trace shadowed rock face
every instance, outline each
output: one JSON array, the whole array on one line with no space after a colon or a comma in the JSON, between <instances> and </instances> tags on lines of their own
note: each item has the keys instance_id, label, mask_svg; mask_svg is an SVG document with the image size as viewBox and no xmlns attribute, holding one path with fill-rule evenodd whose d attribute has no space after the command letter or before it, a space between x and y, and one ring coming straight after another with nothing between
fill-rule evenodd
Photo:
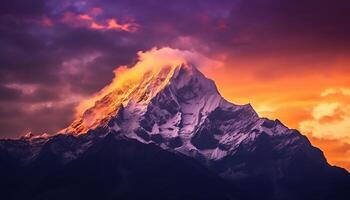
<instances>
[{"instance_id":1,"label":"shadowed rock face","mask_svg":"<svg viewBox=\"0 0 350 200\"><path fill-rule=\"evenodd\" d=\"M199 150L212 149L214 149L218 147L219 140L215 139L214 135L216 131L211 129L208 129L210 130L204 128L199 130L193 135L193 136L191 139L191 144Z\"/></svg>"},{"instance_id":2,"label":"shadowed rock face","mask_svg":"<svg viewBox=\"0 0 350 200\"><path fill-rule=\"evenodd\" d=\"M0 175L4 178L0 186L9 199L30 199L79 198L96 199L97 197L131 199L220 199L346 199L350 198L348 189L350 185L349 175L345 170L329 165L321 151L311 145L307 138L295 130L285 127L280 121L260 118L250 105L236 105L228 102L219 94L213 81L208 79L191 65L183 65L168 69L160 70L159 75L146 74L143 80L130 91L123 88L123 95L119 91L113 91L96 104L96 108L90 108L85 115L103 116L96 112L101 110L110 114L106 118L95 120L102 123L86 132L60 135L47 138L24 138L17 140L0 140ZM122 99L118 94L132 99ZM81 128L79 119L75 125ZM19 193L12 188L18 188Z\"/></svg>"}]
</instances>

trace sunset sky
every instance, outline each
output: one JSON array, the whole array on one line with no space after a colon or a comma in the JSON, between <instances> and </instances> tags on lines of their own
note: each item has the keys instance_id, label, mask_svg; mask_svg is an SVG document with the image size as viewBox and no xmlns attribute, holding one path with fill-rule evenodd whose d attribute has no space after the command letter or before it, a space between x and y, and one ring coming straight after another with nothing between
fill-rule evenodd
<instances>
[{"instance_id":1,"label":"sunset sky","mask_svg":"<svg viewBox=\"0 0 350 200\"><path fill-rule=\"evenodd\" d=\"M218 67L206 67L202 69L203 73L215 81L221 94L230 101L241 104L251 103L261 116L279 119L288 126L299 130L308 137L314 145L322 149L331 163L350 169L350 2L345 0L296 0L292 1L282 0L179 0L175 1L159 0L98 0L80 1L58 0L13 0L0 2L0 138L15 138L30 132L37 134L46 132L54 133L65 127L73 120L76 106L83 100L91 96L112 81L115 69L122 65L132 66L137 60L137 51L147 52L154 47L167 47L195 52L220 63Z\"/></svg>"}]
</instances>

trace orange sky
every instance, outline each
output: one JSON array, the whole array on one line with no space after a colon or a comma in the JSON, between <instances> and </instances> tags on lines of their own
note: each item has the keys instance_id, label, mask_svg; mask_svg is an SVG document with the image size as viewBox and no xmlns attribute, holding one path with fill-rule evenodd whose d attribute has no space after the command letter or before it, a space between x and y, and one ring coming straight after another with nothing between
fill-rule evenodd
<instances>
[{"instance_id":1,"label":"orange sky","mask_svg":"<svg viewBox=\"0 0 350 200\"><path fill-rule=\"evenodd\" d=\"M310 73L305 70L294 72L285 76L282 74L277 76L268 73L257 75L256 71L240 63L234 67L221 67L213 69L208 68L204 69L204 73L215 81L221 94L229 101L240 104L251 103L259 115L273 119L278 118L286 125L291 128L295 128L299 130L309 138L312 144L322 149L331 164L340 166L350 170L350 135L348 131L350 128L350 90L350 78L334 65L323 73ZM231 66L236 64L232 62Z\"/></svg>"}]
</instances>

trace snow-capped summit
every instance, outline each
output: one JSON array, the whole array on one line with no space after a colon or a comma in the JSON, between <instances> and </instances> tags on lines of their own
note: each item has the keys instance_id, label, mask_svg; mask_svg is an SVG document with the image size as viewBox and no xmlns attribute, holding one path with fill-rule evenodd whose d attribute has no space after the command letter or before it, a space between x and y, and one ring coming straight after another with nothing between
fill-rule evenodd
<instances>
[{"instance_id":1,"label":"snow-capped summit","mask_svg":"<svg viewBox=\"0 0 350 200\"><path fill-rule=\"evenodd\" d=\"M164 66L157 68L151 68L147 71L137 72L142 74L135 75L132 70L127 70L123 75L123 79L117 83L112 83L109 90L102 93L99 98L96 99L92 106L83 112L65 131L69 133L81 134L89 130L105 125L109 120L117 115L120 109L126 107L136 109L140 111L146 111L147 106L151 100L168 87L172 87L172 90L177 90L187 85L191 85L190 81L195 79L202 82L201 91L206 92L210 90L215 94L217 93L214 83L205 82L202 76L203 76L199 71L190 65L181 64L183 65L171 66Z\"/></svg>"}]
</instances>

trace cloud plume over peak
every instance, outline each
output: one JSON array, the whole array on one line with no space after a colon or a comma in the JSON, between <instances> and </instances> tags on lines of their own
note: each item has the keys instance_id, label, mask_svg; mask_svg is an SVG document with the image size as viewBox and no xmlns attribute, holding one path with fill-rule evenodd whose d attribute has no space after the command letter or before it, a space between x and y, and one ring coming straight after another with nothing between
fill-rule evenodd
<instances>
[{"instance_id":1,"label":"cloud plume over peak","mask_svg":"<svg viewBox=\"0 0 350 200\"><path fill-rule=\"evenodd\" d=\"M174 49L169 47L157 48L155 47L147 51L139 51L137 54L137 62L133 66L129 67L125 66L121 66L117 67L114 71L114 77L112 81L106 86L98 92L91 97L81 102L76 109L77 111L76 116L81 116L84 112L95 104L95 102L99 100L105 96L109 93L131 82L136 82L142 79L144 74L149 72L154 73L158 72L161 68L168 67L176 67L183 64L190 64L195 66L199 68L215 68L223 65L218 61L210 59L196 52L185 50Z\"/></svg>"}]
</instances>

